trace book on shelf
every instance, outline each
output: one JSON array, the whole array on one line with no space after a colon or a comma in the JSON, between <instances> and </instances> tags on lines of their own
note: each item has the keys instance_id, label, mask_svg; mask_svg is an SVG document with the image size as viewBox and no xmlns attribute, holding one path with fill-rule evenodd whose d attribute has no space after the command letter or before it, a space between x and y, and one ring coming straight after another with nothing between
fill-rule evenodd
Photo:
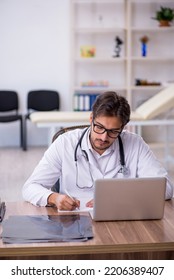
<instances>
[{"instance_id":1,"label":"book on shelf","mask_svg":"<svg viewBox=\"0 0 174 280\"><path fill-rule=\"evenodd\" d=\"M75 93L74 96L74 111L90 111L92 110L92 106L95 100L99 94L100 93L93 93L95 94L89 93Z\"/></svg>"}]
</instances>

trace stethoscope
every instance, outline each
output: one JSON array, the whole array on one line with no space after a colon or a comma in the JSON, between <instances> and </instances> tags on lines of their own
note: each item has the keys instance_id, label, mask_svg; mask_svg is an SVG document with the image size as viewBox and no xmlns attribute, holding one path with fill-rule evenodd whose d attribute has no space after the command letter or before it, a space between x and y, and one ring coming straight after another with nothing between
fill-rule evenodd
<instances>
[{"instance_id":1,"label":"stethoscope","mask_svg":"<svg viewBox=\"0 0 174 280\"><path fill-rule=\"evenodd\" d=\"M94 180L92 176L92 173L90 168L89 159L87 152L83 149L82 148L81 143L82 145L82 141L84 137L84 136L88 129L88 127L87 127L82 134L75 148L74 153L74 159L76 166L76 184L78 188L83 189L88 188L88 189L93 187ZM89 171L92 183L92 185L87 187L88 186L82 187L81 188L78 184L78 167L77 160L78 162L77 154L78 148L80 148L84 155L88 163L89 167ZM121 167L120 168L118 172L118 173L122 173L124 177L125 176L128 175L128 168L126 167L125 160L124 149L122 140L120 135L118 135L119 148L120 162Z\"/></svg>"}]
</instances>

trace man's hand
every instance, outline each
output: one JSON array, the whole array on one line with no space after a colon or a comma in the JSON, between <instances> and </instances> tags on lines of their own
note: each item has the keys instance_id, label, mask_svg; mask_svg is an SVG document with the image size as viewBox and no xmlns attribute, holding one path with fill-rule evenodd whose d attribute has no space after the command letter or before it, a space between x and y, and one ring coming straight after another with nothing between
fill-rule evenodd
<instances>
[{"instance_id":1,"label":"man's hand","mask_svg":"<svg viewBox=\"0 0 174 280\"><path fill-rule=\"evenodd\" d=\"M93 201L94 203L93 199L91 200L90 201L86 203L86 207L93 208L93 203L94 205Z\"/></svg>"},{"instance_id":2,"label":"man's hand","mask_svg":"<svg viewBox=\"0 0 174 280\"><path fill-rule=\"evenodd\" d=\"M52 193L48 198L48 204L56 206L59 210L65 210L70 211L75 210L75 209L80 207L80 201L75 198L72 198L67 195L58 193Z\"/></svg>"}]
</instances>

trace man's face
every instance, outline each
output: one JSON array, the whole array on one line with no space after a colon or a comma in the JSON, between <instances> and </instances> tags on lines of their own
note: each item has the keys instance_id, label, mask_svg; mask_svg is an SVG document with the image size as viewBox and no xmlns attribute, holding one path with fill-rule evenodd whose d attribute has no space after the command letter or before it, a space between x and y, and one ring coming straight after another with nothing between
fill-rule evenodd
<instances>
[{"instance_id":1,"label":"man's face","mask_svg":"<svg viewBox=\"0 0 174 280\"><path fill-rule=\"evenodd\" d=\"M100 116L95 119L93 119L92 114L90 118L91 127L91 131L90 138L91 144L94 150L100 154L100 155L103 154L106 149L109 148L118 136L122 129L123 128L122 123L119 117L112 117L104 116ZM110 131L105 131L105 129L108 130Z\"/></svg>"}]
</instances>

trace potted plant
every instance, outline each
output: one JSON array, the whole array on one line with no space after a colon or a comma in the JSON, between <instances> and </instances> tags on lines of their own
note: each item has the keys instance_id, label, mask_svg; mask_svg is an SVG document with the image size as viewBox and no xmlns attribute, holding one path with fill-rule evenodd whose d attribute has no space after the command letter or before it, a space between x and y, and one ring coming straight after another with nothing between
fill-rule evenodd
<instances>
[{"instance_id":1,"label":"potted plant","mask_svg":"<svg viewBox=\"0 0 174 280\"><path fill-rule=\"evenodd\" d=\"M159 25L162 26L170 26L170 21L171 23L174 19L174 10L168 7L164 7L162 6L161 5L160 10L156 11L156 15L153 19L157 20L158 22L159 20Z\"/></svg>"}]
</instances>

